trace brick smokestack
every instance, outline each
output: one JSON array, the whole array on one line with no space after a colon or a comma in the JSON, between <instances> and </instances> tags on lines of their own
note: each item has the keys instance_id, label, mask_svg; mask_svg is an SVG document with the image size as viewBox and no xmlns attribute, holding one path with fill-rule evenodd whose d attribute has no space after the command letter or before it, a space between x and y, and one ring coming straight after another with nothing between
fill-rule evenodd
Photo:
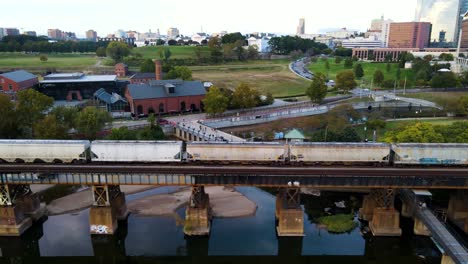
<instances>
[{"instance_id":1,"label":"brick smokestack","mask_svg":"<svg viewBox=\"0 0 468 264\"><path fill-rule=\"evenodd\" d=\"M156 80L162 80L162 65L160 60L155 60L155 74Z\"/></svg>"}]
</instances>

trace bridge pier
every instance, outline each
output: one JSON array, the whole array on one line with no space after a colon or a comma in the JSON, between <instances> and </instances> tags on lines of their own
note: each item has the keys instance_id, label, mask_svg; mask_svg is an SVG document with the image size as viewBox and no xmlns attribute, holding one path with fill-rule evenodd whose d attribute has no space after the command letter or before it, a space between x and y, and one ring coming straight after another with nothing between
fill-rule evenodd
<instances>
[{"instance_id":1,"label":"bridge pier","mask_svg":"<svg viewBox=\"0 0 468 264\"><path fill-rule=\"evenodd\" d=\"M460 225L460 227L464 229L465 233L468 233L468 204L465 202L468 201L468 195L462 191L458 191L457 195L452 195L450 198L448 208L447 215L449 219L455 223Z\"/></svg>"},{"instance_id":2,"label":"bridge pier","mask_svg":"<svg viewBox=\"0 0 468 264\"><path fill-rule=\"evenodd\" d=\"M376 189L371 191L371 195L376 202L377 206L374 208L373 213L372 219L369 223L370 230L371 230L374 236L401 236L402 232L400 226L400 215L398 211L394 208L395 189Z\"/></svg>"},{"instance_id":3,"label":"bridge pier","mask_svg":"<svg viewBox=\"0 0 468 264\"><path fill-rule=\"evenodd\" d=\"M373 216L374 209L376 208L377 204L373 197L370 195L366 195L363 199L362 208L359 209L359 218L366 221L371 221Z\"/></svg>"},{"instance_id":4,"label":"bridge pier","mask_svg":"<svg viewBox=\"0 0 468 264\"><path fill-rule=\"evenodd\" d=\"M32 226L33 221L37 221L43 217L45 213L45 206L41 205L38 195L31 192L29 185L10 185L2 184L0 187L0 236L21 236L26 230Z\"/></svg>"},{"instance_id":5,"label":"bridge pier","mask_svg":"<svg viewBox=\"0 0 468 264\"><path fill-rule=\"evenodd\" d=\"M184 234L191 236L198 236L209 235L210 231L211 219L211 210L209 202L209 194L205 193L204 186L193 186L189 204L186 209L186 216L184 224Z\"/></svg>"},{"instance_id":6,"label":"bridge pier","mask_svg":"<svg viewBox=\"0 0 468 264\"><path fill-rule=\"evenodd\" d=\"M455 264L454 260L448 255L444 253L442 256L441 263L442 264Z\"/></svg>"},{"instance_id":7,"label":"bridge pier","mask_svg":"<svg viewBox=\"0 0 468 264\"><path fill-rule=\"evenodd\" d=\"M431 233L424 223L417 217L415 217L414 220L414 228L413 230L414 234L418 235L427 236L431 236Z\"/></svg>"},{"instance_id":8,"label":"bridge pier","mask_svg":"<svg viewBox=\"0 0 468 264\"><path fill-rule=\"evenodd\" d=\"M304 236L303 210L300 206L300 188L281 188L277 196L276 201L276 209L275 214L278 222L277 227L277 232L278 236Z\"/></svg>"},{"instance_id":9,"label":"bridge pier","mask_svg":"<svg viewBox=\"0 0 468 264\"><path fill-rule=\"evenodd\" d=\"M122 220L126 219L129 213L126 207L125 196L120 190L120 185L92 185L93 200L94 202L90 210L89 216L90 228L90 233L93 235L112 235L116 232L118 225L117 220Z\"/></svg>"}]
</instances>

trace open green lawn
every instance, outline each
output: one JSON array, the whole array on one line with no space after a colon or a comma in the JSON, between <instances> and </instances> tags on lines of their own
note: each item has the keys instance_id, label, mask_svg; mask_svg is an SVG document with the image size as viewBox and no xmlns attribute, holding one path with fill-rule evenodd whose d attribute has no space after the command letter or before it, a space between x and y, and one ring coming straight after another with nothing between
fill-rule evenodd
<instances>
[{"instance_id":1,"label":"open green lawn","mask_svg":"<svg viewBox=\"0 0 468 264\"><path fill-rule=\"evenodd\" d=\"M386 63L355 62L354 62L353 66L358 63L362 65L364 72L364 77L360 80L356 80L358 84L362 85L364 87L370 88L373 77L374 72L378 69L382 71L385 77L385 80L390 79L394 80L396 78L396 74L398 63L391 63L391 68L390 72L387 72L386 67ZM351 70L353 69L344 68L344 59L340 64L336 64L334 58L329 58L328 61L329 61L330 69L328 73L328 78L332 80L336 80L336 74L341 71L347 70ZM313 72L319 72L323 73L327 76L327 71L325 67L325 61L320 59L316 62L312 62L309 66L309 69ZM407 80L406 87L408 88L413 86L413 74L411 70L405 69L401 69L401 73L400 77L403 81L405 78L405 74ZM375 84L372 84L373 88L377 88Z\"/></svg>"},{"instance_id":2,"label":"open green lawn","mask_svg":"<svg viewBox=\"0 0 468 264\"><path fill-rule=\"evenodd\" d=\"M288 67L289 62L284 60L266 60L264 61L255 61L249 62L217 65L213 66L195 66L191 67L194 79L211 82L218 87L223 88L233 89L243 82L247 83L253 88L259 91L263 94L270 92L276 97L280 97L304 95L306 87L310 86L310 81L300 78L290 71Z\"/></svg>"},{"instance_id":3,"label":"open green lawn","mask_svg":"<svg viewBox=\"0 0 468 264\"><path fill-rule=\"evenodd\" d=\"M166 47L170 49L171 53L171 59L187 59L191 58L196 59L195 51L196 47L194 46L151 46L149 47L141 47L132 49L132 53L138 53L142 54L144 58L148 58L153 59L160 58L159 53L158 55L159 50L166 48ZM209 48L205 46L200 47L202 51L201 53L202 57L209 57L210 53Z\"/></svg>"},{"instance_id":4,"label":"open green lawn","mask_svg":"<svg viewBox=\"0 0 468 264\"><path fill-rule=\"evenodd\" d=\"M39 61L40 54L7 53L0 53L0 69L7 70L14 68L20 68L28 70L35 70L51 68L70 69L79 69L77 68L86 69L87 67L91 67L95 65L97 61L95 54L74 54L70 53L60 54L47 54L48 58L46 62Z\"/></svg>"}]
</instances>

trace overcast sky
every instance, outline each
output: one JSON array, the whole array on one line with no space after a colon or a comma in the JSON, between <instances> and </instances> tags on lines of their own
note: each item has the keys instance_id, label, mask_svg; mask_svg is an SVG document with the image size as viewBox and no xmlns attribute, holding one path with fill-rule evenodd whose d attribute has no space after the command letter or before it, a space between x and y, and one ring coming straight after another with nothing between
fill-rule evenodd
<instances>
[{"instance_id":1,"label":"overcast sky","mask_svg":"<svg viewBox=\"0 0 468 264\"><path fill-rule=\"evenodd\" d=\"M48 28L58 28L62 30L75 32L79 37L84 36L84 32L89 29L97 30L99 36L104 36L119 29L146 32L150 29L154 32L159 29L162 34L166 34L168 27L176 27L180 30L181 34L190 35L201 30L211 33L225 30L229 32L239 31L243 33L254 32L269 32L287 34L295 33L299 18L304 17L306 22L306 33L318 33L325 29L346 27L352 29L363 31L370 27L370 21L383 15L397 22L413 21L415 12L416 0L291 0L287 1L249 0L237 0L233 1L213 0L134 0L128 1L114 0L0 0L1 11L0 18L0 27L15 27L21 30L33 30L40 34L46 34Z\"/></svg>"}]
</instances>

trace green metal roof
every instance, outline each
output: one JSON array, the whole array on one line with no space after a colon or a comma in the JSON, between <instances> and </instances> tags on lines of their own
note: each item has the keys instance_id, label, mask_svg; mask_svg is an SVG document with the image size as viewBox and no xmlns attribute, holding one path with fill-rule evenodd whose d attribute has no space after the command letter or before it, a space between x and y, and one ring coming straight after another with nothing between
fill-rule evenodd
<instances>
[{"instance_id":1,"label":"green metal roof","mask_svg":"<svg viewBox=\"0 0 468 264\"><path fill-rule=\"evenodd\" d=\"M291 130L287 133L286 134L284 137L284 138L289 139L305 139L304 135L298 130L297 129L293 129Z\"/></svg>"}]
</instances>

